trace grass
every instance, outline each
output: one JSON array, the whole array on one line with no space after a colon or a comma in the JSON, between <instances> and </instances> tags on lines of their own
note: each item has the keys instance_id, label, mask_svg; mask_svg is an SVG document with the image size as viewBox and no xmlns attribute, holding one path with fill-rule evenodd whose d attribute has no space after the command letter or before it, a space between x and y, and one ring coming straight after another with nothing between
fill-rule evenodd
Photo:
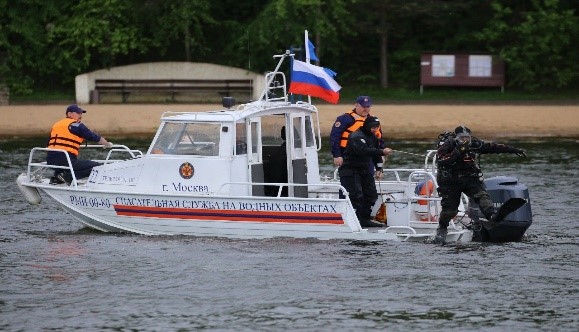
<instances>
[{"instance_id":1,"label":"grass","mask_svg":"<svg viewBox=\"0 0 579 332\"><path fill-rule=\"evenodd\" d=\"M566 103L579 104L577 88L535 91L531 92L507 88L503 92L498 88L426 87L421 95L418 86L414 89L402 88L392 88L384 89L376 85L357 85L353 86L344 86L340 92L340 103L354 103L357 95L368 95L372 97L375 103L476 103L542 102ZM36 103L40 104L54 102L68 102L73 103L75 99L74 89L63 89L59 90L38 90L26 95L10 95L10 103Z\"/></svg>"},{"instance_id":2,"label":"grass","mask_svg":"<svg viewBox=\"0 0 579 332\"><path fill-rule=\"evenodd\" d=\"M27 94L10 94L10 103L37 103L41 104L49 102L60 101L74 102L76 98L74 90L47 90L44 89L40 90L36 90L31 93Z\"/></svg>"},{"instance_id":3,"label":"grass","mask_svg":"<svg viewBox=\"0 0 579 332\"><path fill-rule=\"evenodd\" d=\"M579 98L575 89L551 91L536 91L530 92L526 91L505 89L503 93L499 88L466 88L458 87L454 88L444 87L425 87L421 96L419 88L413 89L391 88L385 89L375 86L357 86L355 87L343 87L340 94L341 101L351 100L355 101L356 96L361 95L368 95L372 97L374 101L378 103L401 102L413 103L418 102L476 102L485 103L508 102L542 101L549 102L564 102L579 103Z\"/></svg>"}]
</instances>

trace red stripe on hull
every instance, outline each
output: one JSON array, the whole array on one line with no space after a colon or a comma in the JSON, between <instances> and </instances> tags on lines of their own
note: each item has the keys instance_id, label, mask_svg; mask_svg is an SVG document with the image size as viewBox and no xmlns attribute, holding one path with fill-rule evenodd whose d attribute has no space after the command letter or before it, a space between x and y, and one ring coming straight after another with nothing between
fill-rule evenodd
<instances>
[{"instance_id":1,"label":"red stripe on hull","mask_svg":"<svg viewBox=\"0 0 579 332\"><path fill-rule=\"evenodd\" d=\"M119 205L113 205L118 216L144 217L164 219L189 219L212 220L219 220L239 222L261 222L305 224L334 224L339 225L344 224L341 214L337 213L293 212L253 211L210 209L165 208L135 206Z\"/></svg>"}]
</instances>

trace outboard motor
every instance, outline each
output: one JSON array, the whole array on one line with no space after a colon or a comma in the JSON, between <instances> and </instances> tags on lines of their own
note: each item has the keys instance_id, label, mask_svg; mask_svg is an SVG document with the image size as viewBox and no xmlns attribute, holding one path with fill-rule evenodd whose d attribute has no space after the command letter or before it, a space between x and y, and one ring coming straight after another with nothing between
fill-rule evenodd
<instances>
[{"instance_id":1,"label":"outboard motor","mask_svg":"<svg viewBox=\"0 0 579 332\"><path fill-rule=\"evenodd\" d=\"M473 241L488 242L520 242L532 222L531 204L527 187L523 184L518 183L518 178L510 176L498 176L483 180L487 191L496 208L498 208L505 202L511 198L521 198L526 200L525 204L515 211L507 215L505 219L492 229L487 230L480 225L479 220L484 217L477 204L471 199L469 199L468 208L468 214L470 218L474 220L473 231Z\"/></svg>"}]
</instances>

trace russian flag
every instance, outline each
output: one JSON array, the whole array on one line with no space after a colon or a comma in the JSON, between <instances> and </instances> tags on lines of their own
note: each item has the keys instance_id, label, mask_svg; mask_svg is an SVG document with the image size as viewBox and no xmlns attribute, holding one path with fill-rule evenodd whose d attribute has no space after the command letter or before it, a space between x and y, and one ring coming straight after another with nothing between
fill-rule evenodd
<instances>
[{"instance_id":1,"label":"russian flag","mask_svg":"<svg viewBox=\"0 0 579 332\"><path fill-rule=\"evenodd\" d=\"M309 39L308 34L308 30L305 30L304 35L304 42L305 48L306 62L310 64L310 61L319 61L315 53L315 47L313 44Z\"/></svg>"},{"instance_id":2,"label":"russian flag","mask_svg":"<svg viewBox=\"0 0 579 332\"><path fill-rule=\"evenodd\" d=\"M316 55L315 51L315 47L311 41L306 37L305 44L307 45L306 50L306 61L310 60L311 61L319 61Z\"/></svg>"},{"instance_id":3,"label":"russian flag","mask_svg":"<svg viewBox=\"0 0 579 332\"><path fill-rule=\"evenodd\" d=\"M290 93L306 95L317 97L337 105L339 98L339 91L342 87L331 77L336 74L328 69L310 64L297 60L293 60L293 65L291 75L291 81L289 89Z\"/></svg>"}]
</instances>

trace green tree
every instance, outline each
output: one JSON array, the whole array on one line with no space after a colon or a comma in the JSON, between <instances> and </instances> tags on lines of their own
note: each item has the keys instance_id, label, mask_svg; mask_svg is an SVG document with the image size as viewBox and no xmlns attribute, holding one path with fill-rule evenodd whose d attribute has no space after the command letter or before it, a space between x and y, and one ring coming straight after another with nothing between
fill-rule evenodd
<instances>
[{"instance_id":1,"label":"green tree","mask_svg":"<svg viewBox=\"0 0 579 332\"><path fill-rule=\"evenodd\" d=\"M343 0L272 0L240 31L236 34L237 38L224 49L234 59L232 64L244 67L250 70L258 71L271 70L272 55L282 53L290 47L303 48L304 40L304 30L309 30L310 38L315 45L320 64L323 65L325 56L336 56L349 46L342 43L341 37L352 33L353 18L348 11L348 5L353 1Z\"/></svg>"},{"instance_id":2,"label":"green tree","mask_svg":"<svg viewBox=\"0 0 579 332\"><path fill-rule=\"evenodd\" d=\"M46 56L49 51L48 36L53 21L59 17L61 11L66 5L61 1L26 0L20 1L0 0L0 81L4 81L13 93L29 93L35 84L48 85L54 80L51 60Z\"/></svg>"},{"instance_id":3,"label":"green tree","mask_svg":"<svg viewBox=\"0 0 579 332\"><path fill-rule=\"evenodd\" d=\"M308 30L322 64L340 73L337 78L341 85L366 83L383 87L416 85L419 77L419 56L422 51L453 52L495 52L506 60L510 85L534 89L540 87L564 87L577 83L579 49L572 44L579 32L575 0L495 0L491 3L478 0L455 1L451 0L231 0L51 0L0 0L0 81L7 82L13 93L25 92L38 87L54 87L62 83L71 87L75 76L84 72L113 66L152 61L190 61L209 62L240 67L259 72L271 70L276 61L270 56L284 52L289 46L303 48L303 31Z\"/></svg>"},{"instance_id":4,"label":"green tree","mask_svg":"<svg viewBox=\"0 0 579 332\"><path fill-rule=\"evenodd\" d=\"M56 72L62 73L63 80L70 81L76 75L90 69L114 66L118 57L133 51L143 52L147 50L148 39L140 34L134 23L134 17L131 13L136 3L120 0L81 0L76 4L72 5L63 12L61 17L53 23L49 31L49 41L54 50L50 54L52 62L52 69Z\"/></svg>"},{"instance_id":5,"label":"green tree","mask_svg":"<svg viewBox=\"0 0 579 332\"><path fill-rule=\"evenodd\" d=\"M498 53L507 63L507 75L510 85L519 86L529 90L534 90L541 87L565 87L577 80L579 66L577 62L579 55L576 44L579 28L578 19L573 9L564 9L559 0L531 0L531 9L524 8L510 7L502 1L493 1L492 6L495 13L493 18L485 29L477 35L479 39L487 41L489 49Z\"/></svg>"},{"instance_id":6,"label":"green tree","mask_svg":"<svg viewBox=\"0 0 579 332\"><path fill-rule=\"evenodd\" d=\"M214 29L218 28L218 24L213 18L210 11L210 0L175 0L171 1L163 0L152 0L146 2L141 17L146 17L145 23L143 28L147 35L152 35L151 46L156 49L156 53L162 58L168 58L176 60L187 61L199 60L210 53L211 48L205 37L208 30Z\"/></svg>"},{"instance_id":7,"label":"green tree","mask_svg":"<svg viewBox=\"0 0 579 332\"><path fill-rule=\"evenodd\" d=\"M354 29L360 46L365 48L359 50L364 56L365 66L370 67L364 72L353 78L357 81L373 81L378 82L382 88L389 88L392 74L402 85L416 84L420 68L417 64L420 58L420 54L422 50L445 52L472 51L472 38L469 38L473 26L482 28L480 19L484 17L486 3L479 0L465 0L461 1L445 0L384 0L380 1L362 0L352 7L352 13L357 17Z\"/></svg>"}]
</instances>

